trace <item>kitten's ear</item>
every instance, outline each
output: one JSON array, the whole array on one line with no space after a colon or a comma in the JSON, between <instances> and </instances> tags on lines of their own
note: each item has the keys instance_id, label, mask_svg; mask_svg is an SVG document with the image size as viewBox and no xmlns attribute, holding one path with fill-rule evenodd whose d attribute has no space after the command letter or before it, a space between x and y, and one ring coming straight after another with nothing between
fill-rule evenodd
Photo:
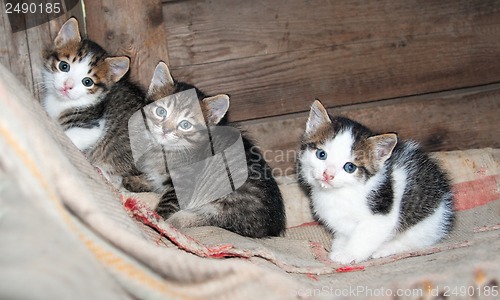
<instances>
[{"instance_id":1,"label":"kitten's ear","mask_svg":"<svg viewBox=\"0 0 500 300\"><path fill-rule=\"evenodd\" d=\"M226 113L229 107L229 96L224 94L220 94L212 97L205 98L202 100L207 109L208 112L207 121L211 124L217 125Z\"/></svg>"},{"instance_id":2,"label":"kitten's ear","mask_svg":"<svg viewBox=\"0 0 500 300\"><path fill-rule=\"evenodd\" d=\"M164 62L159 62L156 67L153 76L151 83L149 87L148 94L150 97L157 90L166 87L173 90L174 82L173 77L172 77L168 67Z\"/></svg>"},{"instance_id":3,"label":"kitten's ear","mask_svg":"<svg viewBox=\"0 0 500 300\"><path fill-rule=\"evenodd\" d=\"M393 133L387 133L389 134L384 134L373 136L368 138L368 141L375 156L374 158L382 164L392 155L393 150L397 143L398 139L397 134Z\"/></svg>"},{"instance_id":4,"label":"kitten's ear","mask_svg":"<svg viewBox=\"0 0 500 300\"><path fill-rule=\"evenodd\" d=\"M79 32L78 21L74 18L70 18L63 24L54 41L54 43L57 49L58 48L62 47L65 45L69 42L81 42L81 37Z\"/></svg>"},{"instance_id":5,"label":"kitten's ear","mask_svg":"<svg viewBox=\"0 0 500 300\"><path fill-rule=\"evenodd\" d=\"M128 71L130 66L130 60L128 57L124 56L119 56L121 57L109 57L105 59L105 61L109 66L109 70L111 74L111 79L114 83L115 82L119 81Z\"/></svg>"},{"instance_id":6,"label":"kitten's ear","mask_svg":"<svg viewBox=\"0 0 500 300\"><path fill-rule=\"evenodd\" d=\"M326 110L319 100L315 100L311 107L309 116L306 125L306 133L311 133L318 129L320 127L325 124L330 124L331 122L330 118Z\"/></svg>"}]
</instances>

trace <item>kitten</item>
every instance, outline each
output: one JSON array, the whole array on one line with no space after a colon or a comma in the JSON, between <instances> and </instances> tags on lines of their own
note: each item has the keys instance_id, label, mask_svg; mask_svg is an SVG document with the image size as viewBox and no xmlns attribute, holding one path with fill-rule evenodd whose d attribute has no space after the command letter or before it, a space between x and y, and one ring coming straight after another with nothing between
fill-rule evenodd
<instances>
[{"instance_id":1,"label":"kitten","mask_svg":"<svg viewBox=\"0 0 500 300\"><path fill-rule=\"evenodd\" d=\"M309 191L315 216L328 228L334 232L332 247L329 259L344 264L388 256L397 253L430 246L444 237L451 229L453 221L453 197L449 180L440 167L423 152L416 143L409 141L400 141L394 133L376 134L359 123L343 117L330 117L325 109L319 101L315 101L311 108L302 140L298 163L299 179Z\"/></svg>"},{"instance_id":2,"label":"kitten","mask_svg":"<svg viewBox=\"0 0 500 300\"><path fill-rule=\"evenodd\" d=\"M44 67L43 74L45 89L45 94L41 102L50 117L61 125L66 134L77 147L86 154L91 163L100 168L108 179L121 183L121 175L128 174L137 174L132 157L129 142L127 122L130 116L145 105L145 92L139 87L128 80L126 75L129 69L129 57L112 57L96 43L87 39L81 39L77 21L74 17L64 23L54 41L53 45L44 51Z\"/></svg>"},{"instance_id":3,"label":"kitten","mask_svg":"<svg viewBox=\"0 0 500 300\"><path fill-rule=\"evenodd\" d=\"M150 132L162 147L150 149L137 162L137 168L145 174L151 190L162 195L161 199L156 211L171 224L178 228L200 226L217 226L245 236L256 237L279 236L285 228L285 215L282 197L277 184L271 174L271 170L256 147L249 139L242 135L244 152L243 165L248 171L248 177L241 186L229 194L197 206L179 210L178 194L175 190L169 170L170 163L178 158L186 157L193 153L202 153L208 151L209 147L202 129L206 128L211 132L218 128L229 107L229 97L225 95L206 97L198 90L200 113L191 104L177 94L170 101L158 100L170 95L174 91L188 87L190 85L175 83L172 79L165 64L161 63L156 68L148 94L149 101L157 101L143 109L144 115ZM221 188L222 178L212 187ZM192 184L196 185L199 181L192 178ZM211 178L216 181L220 178Z\"/></svg>"}]
</instances>

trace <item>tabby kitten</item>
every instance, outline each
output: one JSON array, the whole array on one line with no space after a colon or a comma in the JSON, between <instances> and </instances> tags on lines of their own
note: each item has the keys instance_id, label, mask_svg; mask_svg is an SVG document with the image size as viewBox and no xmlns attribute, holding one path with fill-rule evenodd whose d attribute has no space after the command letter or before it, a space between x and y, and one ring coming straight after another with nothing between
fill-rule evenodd
<instances>
[{"instance_id":1,"label":"tabby kitten","mask_svg":"<svg viewBox=\"0 0 500 300\"><path fill-rule=\"evenodd\" d=\"M127 122L130 116L145 105L145 93L136 85L130 82L126 76L130 62L128 57L111 57L97 44L87 39L81 39L77 21L74 17L64 23L54 41L53 45L45 50L44 55L45 60L43 73L45 93L41 103L49 115L61 126L66 134L76 146L86 154L91 163L100 168L106 177L119 185L123 174L137 174L132 157L129 142Z\"/></svg>"},{"instance_id":2,"label":"tabby kitten","mask_svg":"<svg viewBox=\"0 0 500 300\"><path fill-rule=\"evenodd\" d=\"M449 180L439 166L422 151L416 143L409 141L400 141L395 133L376 134L359 123L339 116L331 117L319 101L315 101L311 108L302 140L298 164L300 181L309 190L314 213L321 222L334 233L330 259L343 264L362 261L371 258L379 258L401 252L429 246L440 240L450 231L453 221L453 197Z\"/></svg>"},{"instance_id":3,"label":"tabby kitten","mask_svg":"<svg viewBox=\"0 0 500 300\"><path fill-rule=\"evenodd\" d=\"M168 102L158 100L170 95L173 91L188 87L189 85L174 83L165 64L161 62L156 68L148 94L149 100L155 102L143 109L149 132L162 147L152 147L137 162L137 168L145 174L152 191L162 194L160 202L156 210L159 214L175 227L216 226L250 237L278 236L285 228L285 213L281 194L269 167L258 150L248 138L242 136L244 152L243 160L248 172L248 179L230 194L203 204L180 210L178 200L169 169L169 163L192 153L204 153L209 147L203 129L206 128L213 132L225 115L229 107L229 98L226 94L206 98L198 89L201 110L198 114L191 104L181 97L174 97ZM222 182L220 181L213 187L218 188ZM198 184L197 180L193 179L192 185Z\"/></svg>"}]
</instances>

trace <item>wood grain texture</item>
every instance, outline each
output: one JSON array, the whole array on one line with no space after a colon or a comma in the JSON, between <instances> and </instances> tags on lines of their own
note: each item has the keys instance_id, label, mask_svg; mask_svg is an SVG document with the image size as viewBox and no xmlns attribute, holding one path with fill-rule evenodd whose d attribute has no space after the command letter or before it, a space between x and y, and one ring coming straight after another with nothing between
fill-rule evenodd
<instances>
[{"instance_id":1,"label":"wood grain texture","mask_svg":"<svg viewBox=\"0 0 500 300\"><path fill-rule=\"evenodd\" d=\"M11 36L10 25L7 17L6 14L2 13L0 15L0 63L8 68L10 68L10 56L9 45L11 42ZM3 0L0 0L0 4L4 6L4 4Z\"/></svg>"},{"instance_id":2,"label":"wood grain texture","mask_svg":"<svg viewBox=\"0 0 500 300\"><path fill-rule=\"evenodd\" d=\"M63 23L71 16L75 16L78 20L83 20L83 14L81 5L77 4L75 7L68 11L63 7L64 14L59 17L49 21L48 15L43 13L31 14L26 17L20 16L23 18L25 25L28 29L22 31L12 32L10 21L4 9L0 13L0 53L1 55L0 62L10 70L15 75L18 80L31 91L35 98L39 100L43 92L43 88L41 71L43 62L42 57L42 52L44 48L52 42ZM84 32L82 21L80 25L81 32ZM4 0L0 0L1 7L4 7ZM41 24L34 26L31 24Z\"/></svg>"},{"instance_id":3,"label":"wood grain texture","mask_svg":"<svg viewBox=\"0 0 500 300\"><path fill-rule=\"evenodd\" d=\"M87 27L88 37L99 44L113 55L125 55L131 57L131 78L136 81L140 82L145 87L149 86L154 69L160 60L168 63L168 54L166 29L163 18L161 0L148 0L144 1L134 0L125 1L113 0L96 0L86 2L87 20Z\"/></svg>"},{"instance_id":4,"label":"wood grain texture","mask_svg":"<svg viewBox=\"0 0 500 300\"><path fill-rule=\"evenodd\" d=\"M169 44L172 66L198 64L255 56L334 46L345 44L370 42L378 40L393 40L404 42L405 38L426 35L458 34L470 30L469 26L481 25L488 16L493 16L500 9L498 1L456 1L451 0L439 1L385 1L315 0L303 1L276 0L272 1L260 0L253 1L235 0L216 0L212 1L165 1L164 9L165 21L170 35ZM482 17L472 23L470 18Z\"/></svg>"},{"instance_id":5,"label":"wood grain texture","mask_svg":"<svg viewBox=\"0 0 500 300\"><path fill-rule=\"evenodd\" d=\"M178 79L193 83L209 93L230 93L232 101L230 120L239 121L308 110L308 102L316 97L322 99L326 106L345 105L500 82L500 1L488 0L464 1L383 1L369 2L313 0L309 1L218 1L195 1L165 2L163 10L169 36L168 44L173 75Z\"/></svg>"},{"instance_id":6,"label":"wood grain texture","mask_svg":"<svg viewBox=\"0 0 500 300\"><path fill-rule=\"evenodd\" d=\"M426 151L438 151L459 150L489 147L500 148L500 131L498 127L498 119L500 108L500 84L486 86L390 100L337 108L328 110L332 114L339 114L356 120L378 132L397 132L401 139L412 139L420 143ZM287 117L278 117L242 123L242 129L246 130L256 141L263 152L266 159L273 168L275 175L287 175L295 173L295 164L300 138L304 130L307 117L307 112ZM311 100L308 105L312 104Z\"/></svg>"}]
</instances>

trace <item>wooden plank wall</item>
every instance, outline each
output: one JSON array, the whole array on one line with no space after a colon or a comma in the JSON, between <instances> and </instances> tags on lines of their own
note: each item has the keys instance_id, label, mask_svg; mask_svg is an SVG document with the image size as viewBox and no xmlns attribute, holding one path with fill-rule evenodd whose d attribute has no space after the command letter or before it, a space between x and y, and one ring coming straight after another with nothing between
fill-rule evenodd
<instances>
[{"instance_id":1,"label":"wooden plank wall","mask_svg":"<svg viewBox=\"0 0 500 300\"><path fill-rule=\"evenodd\" d=\"M89 39L93 40L114 55L125 55L131 58L130 78L141 83L145 88L149 86L155 67L160 60L168 63L168 54L166 28L163 18L162 9L162 4L160 0L135 0L131 1L113 0L92 0L86 1L87 21L87 30Z\"/></svg>"},{"instance_id":2,"label":"wooden plank wall","mask_svg":"<svg viewBox=\"0 0 500 300\"><path fill-rule=\"evenodd\" d=\"M51 3L58 2L62 4L62 8L65 13L59 17L46 22L42 20L49 20L47 13L39 13L31 14L26 18L21 15L22 21L28 29L20 31L13 32L5 6L5 0L0 0L1 9L0 14L0 63L4 65L39 99L41 93L43 88L41 71L43 63L42 56L42 50L54 40L61 26L69 17L74 16L79 20L83 20L83 12L81 3L68 10L64 5L69 1L52 1ZM84 24L80 21L80 31L84 33ZM40 22L40 25L33 27L29 26L35 22ZM29 3L45 3L46 1L37 0Z\"/></svg>"},{"instance_id":3,"label":"wooden plank wall","mask_svg":"<svg viewBox=\"0 0 500 300\"><path fill-rule=\"evenodd\" d=\"M500 73L500 0L391 1L309 0L256 0L164 1L163 11L168 37L168 47L171 68L175 78L193 83L209 94L227 93L231 95L230 121L241 121L267 152L272 165L286 171L294 166L293 154L304 126L306 113L314 98L319 98L332 111L341 112L380 131L397 131L402 137L418 140L429 151L450 150L483 147L500 147L500 132L497 127L500 110ZM280 161L284 152L290 152L286 161Z\"/></svg>"}]
</instances>

